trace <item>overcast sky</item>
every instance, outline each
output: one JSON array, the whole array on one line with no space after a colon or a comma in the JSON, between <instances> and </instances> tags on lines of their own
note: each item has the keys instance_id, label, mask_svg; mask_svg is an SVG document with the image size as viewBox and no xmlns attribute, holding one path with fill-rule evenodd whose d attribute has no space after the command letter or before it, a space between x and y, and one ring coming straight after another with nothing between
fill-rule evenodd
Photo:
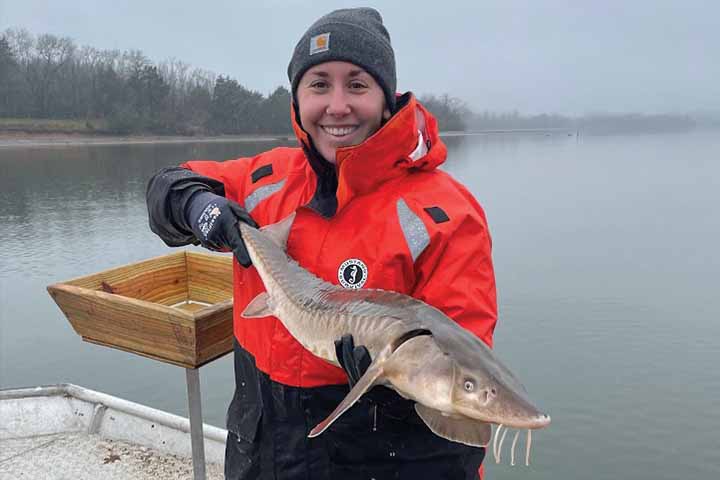
<instances>
[{"instance_id":1,"label":"overcast sky","mask_svg":"<svg viewBox=\"0 0 720 480\"><path fill-rule=\"evenodd\" d=\"M0 0L0 31L10 28L24 28L35 34L46 33L71 37L79 44L104 49L141 49L153 62L174 58L219 74L230 75L249 88L267 94L279 85L287 85L286 68L295 43L313 20L337 7L375 6L383 16L396 52L399 90L419 93L446 93L466 100L475 110L516 111L527 113L553 112L571 114L594 112L678 112L720 109L720 1L714 0L514 0L327 2L263 0L251 2L243 0L196 1L169 0Z\"/></svg>"}]
</instances>

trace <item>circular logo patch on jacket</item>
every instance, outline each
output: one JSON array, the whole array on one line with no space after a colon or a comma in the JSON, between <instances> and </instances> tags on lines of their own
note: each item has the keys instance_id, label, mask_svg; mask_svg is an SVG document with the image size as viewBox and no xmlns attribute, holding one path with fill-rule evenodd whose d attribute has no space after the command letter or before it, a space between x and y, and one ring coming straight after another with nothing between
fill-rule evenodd
<instances>
[{"instance_id":1,"label":"circular logo patch on jacket","mask_svg":"<svg viewBox=\"0 0 720 480\"><path fill-rule=\"evenodd\" d=\"M338 279L340 283L344 288L353 289L359 289L365 284L368 274L367 266L361 260L352 258L347 260L342 263L338 270Z\"/></svg>"}]
</instances>

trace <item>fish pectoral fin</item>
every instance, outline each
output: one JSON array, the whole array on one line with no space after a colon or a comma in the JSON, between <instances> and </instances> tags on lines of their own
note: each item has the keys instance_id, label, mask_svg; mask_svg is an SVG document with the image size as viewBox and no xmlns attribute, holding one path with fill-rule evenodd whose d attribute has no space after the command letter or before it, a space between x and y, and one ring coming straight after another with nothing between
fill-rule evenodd
<instances>
[{"instance_id":1,"label":"fish pectoral fin","mask_svg":"<svg viewBox=\"0 0 720 480\"><path fill-rule=\"evenodd\" d=\"M282 220L276 223L261 227L260 230L264 233L277 245L285 251L287 250L287 242L291 228L293 224L296 215L295 211Z\"/></svg>"},{"instance_id":2,"label":"fish pectoral fin","mask_svg":"<svg viewBox=\"0 0 720 480\"><path fill-rule=\"evenodd\" d=\"M477 447L486 447L492 438L492 430L491 425L471 418L462 416L458 417L454 417L448 416L437 410L432 409L416 402L415 409L420 417L433 433L443 438L456 442Z\"/></svg>"},{"instance_id":3,"label":"fish pectoral fin","mask_svg":"<svg viewBox=\"0 0 720 480\"><path fill-rule=\"evenodd\" d=\"M384 372L383 368L384 360L382 354L378 359L371 364L355 385L341 402L329 416L310 431L308 437L312 438L317 436L324 432L327 428L355 403L357 402L362 395L373 387Z\"/></svg>"},{"instance_id":4,"label":"fish pectoral fin","mask_svg":"<svg viewBox=\"0 0 720 480\"><path fill-rule=\"evenodd\" d=\"M241 316L244 318L259 318L273 315L268 302L270 298L267 292L262 292L253 299L246 307Z\"/></svg>"}]
</instances>

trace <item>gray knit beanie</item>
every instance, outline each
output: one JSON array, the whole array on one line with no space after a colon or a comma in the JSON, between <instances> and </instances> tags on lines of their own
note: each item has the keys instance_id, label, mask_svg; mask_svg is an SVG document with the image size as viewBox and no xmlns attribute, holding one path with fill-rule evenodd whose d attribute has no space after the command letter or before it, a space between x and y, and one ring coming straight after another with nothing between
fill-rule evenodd
<instances>
[{"instance_id":1,"label":"gray knit beanie","mask_svg":"<svg viewBox=\"0 0 720 480\"><path fill-rule=\"evenodd\" d=\"M353 8L336 10L318 19L304 34L296 46L288 67L288 76L291 83L293 98L295 98L298 84L303 74L310 68L321 63L332 61L346 61L361 67L374 77L384 92L388 108L393 112L395 107L396 71L394 54L389 34L384 26L379 12L371 8Z\"/></svg>"}]
</instances>

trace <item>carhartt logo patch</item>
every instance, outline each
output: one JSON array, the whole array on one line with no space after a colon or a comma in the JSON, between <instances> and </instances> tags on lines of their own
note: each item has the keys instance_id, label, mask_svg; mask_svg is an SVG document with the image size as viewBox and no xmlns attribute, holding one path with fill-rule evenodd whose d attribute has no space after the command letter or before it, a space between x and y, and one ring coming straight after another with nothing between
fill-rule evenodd
<instances>
[{"instance_id":1,"label":"carhartt logo patch","mask_svg":"<svg viewBox=\"0 0 720 480\"><path fill-rule=\"evenodd\" d=\"M328 32L310 38L310 56L318 53L324 52L329 50L329 45L330 33Z\"/></svg>"},{"instance_id":2,"label":"carhartt logo patch","mask_svg":"<svg viewBox=\"0 0 720 480\"><path fill-rule=\"evenodd\" d=\"M368 270L366 265L360 259L349 259L342 263L338 270L338 279L340 283L344 288L353 289L360 289L366 282L368 275Z\"/></svg>"}]
</instances>

